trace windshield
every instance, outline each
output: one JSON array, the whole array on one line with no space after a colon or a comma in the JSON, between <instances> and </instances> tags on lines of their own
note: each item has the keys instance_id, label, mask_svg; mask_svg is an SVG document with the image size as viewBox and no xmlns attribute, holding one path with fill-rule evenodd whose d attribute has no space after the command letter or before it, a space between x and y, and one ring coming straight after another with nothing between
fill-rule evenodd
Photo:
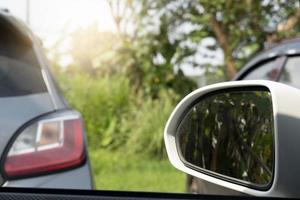
<instances>
[{"instance_id":1,"label":"windshield","mask_svg":"<svg viewBox=\"0 0 300 200\"><path fill-rule=\"evenodd\" d=\"M194 90L213 83L232 80L244 64L255 54L263 49L286 39L298 36L299 23L292 21L299 18L299 4L298 0L284 1L217 1L173 0L165 1L143 0L42 0L11 0L0 2L0 7L8 8L9 12L0 10L4 20L15 19L11 26L6 26L0 21L0 107L6 107L13 97L21 99L15 104L22 106L31 105L26 111L27 118L12 127L11 121L20 119L21 111L13 106L8 112L12 113L9 123L11 132L3 146L0 177L4 180L2 186L20 187L85 189L185 193L218 194L234 194L233 188L225 188L199 179L175 169L169 161L166 153L163 135L165 125L171 113L179 101ZM255 70L251 71L244 79L261 79L276 80L280 69L270 57ZM25 25L34 33L27 32L31 42L21 40L15 33L17 29L24 30ZM295 73L287 71L288 76L282 77L282 82L290 81L297 86ZM288 60L289 70L296 68L298 58ZM47 104L47 109L34 113L33 104L23 104L28 101L40 108ZM43 102L42 93L47 93L47 101ZM272 149L264 149L264 152L273 153ZM6 98L5 104L1 100L2 96Z\"/></svg>"}]
</instances>

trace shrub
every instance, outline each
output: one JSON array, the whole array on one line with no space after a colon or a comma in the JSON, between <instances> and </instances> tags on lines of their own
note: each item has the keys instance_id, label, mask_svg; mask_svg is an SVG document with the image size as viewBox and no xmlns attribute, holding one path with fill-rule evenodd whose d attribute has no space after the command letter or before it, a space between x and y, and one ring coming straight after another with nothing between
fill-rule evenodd
<instances>
[{"instance_id":1,"label":"shrub","mask_svg":"<svg viewBox=\"0 0 300 200\"><path fill-rule=\"evenodd\" d=\"M113 147L120 143L124 142L121 132L121 126L123 119L127 112L130 104L130 90L128 78L120 75L110 76L106 76L100 79L95 79L85 74L81 74L70 78L65 78L61 81L63 90L66 98L72 107L78 110L82 115L85 122L85 126L87 130L88 140L90 147L94 148L105 147Z\"/></svg>"},{"instance_id":2,"label":"shrub","mask_svg":"<svg viewBox=\"0 0 300 200\"><path fill-rule=\"evenodd\" d=\"M168 118L174 106L174 94L169 92L161 92L158 99L144 98L137 98L143 102L138 102L130 111L130 117L126 124L123 125L129 130L127 141L125 146L128 151L132 153L140 153L151 157L162 158L165 151L163 137L164 128Z\"/></svg>"},{"instance_id":3,"label":"shrub","mask_svg":"<svg viewBox=\"0 0 300 200\"><path fill-rule=\"evenodd\" d=\"M58 77L66 98L72 107L76 109L82 114L87 132L88 141L90 149L100 148L113 149L120 149L125 152L134 154L139 153L153 157L160 158L164 155L163 131L165 124L172 110L176 96L171 90L162 90L156 99L148 96L142 90L138 91L130 87L129 79L124 75L120 74L107 76L100 78L95 77L93 78L86 74L82 73L71 76L66 74Z\"/></svg>"}]
</instances>

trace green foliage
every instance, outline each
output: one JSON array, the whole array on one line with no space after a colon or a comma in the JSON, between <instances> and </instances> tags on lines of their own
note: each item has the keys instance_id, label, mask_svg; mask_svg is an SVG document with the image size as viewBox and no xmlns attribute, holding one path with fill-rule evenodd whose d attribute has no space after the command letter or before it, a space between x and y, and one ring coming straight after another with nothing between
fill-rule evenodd
<instances>
[{"instance_id":1,"label":"green foliage","mask_svg":"<svg viewBox=\"0 0 300 200\"><path fill-rule=\"evenodd\" d=\"M122 150L132 154L141 154L149 157L162 158L164 155L163 130L166 122L175 104L175 100L179 97L171 90L161 91L157 98L153 99L140 91L138 93L130 87L129 80L126 76L121 74L109 76L108 75L101 78L92 78L90 75L82 73L72 77L60 75L60 82L66 98L72 107L76 109L82 114L87 132L89 145L93 149L97 149L101 148Z\"/></svg>"},{"instance_id":2,"label":"green foliage","mask_svg":"<svg viewBox=\"0 0 300 200\"><path fill-rule=\"evenodd\" d=\"M135 64L131 66L131 72L136 71L141 79L138 83L140 84L147 94L152 96L155 99L161 90L170 89L182 96L187 94L196 88L196 84L192 81L183 75L182 70L174 74L174 67L181 62L183 58L194 53L192 50L179 48L179 42L170 40L169 36L170 32L168 25L169 22L165 16L159 17L159 23L155 24L152 20L152 16L146 11L147 7L141 3L144 6L136 15L138 23L136 29L136 34L130 44L135 58Z\"/></svg>"},{"instance_id":3,"label":"green foliage","mask_svg":"<svg viewBox=\"0 0 300 200\"><path fill-rule=\"evenodd\" d=\"M131 92L129 86L129 82L127 78L123 76L106 76L100 79L94 79L86 74L79 74L71 78L66 78L62 80L62 84L65 95L66 98L72 107L76 109L82 114L85 124L87 130L89 143L92 147L108 147L113 148L124 142L124 136L122 128L122 124L130 107L131 101Z\"/></svg>"},{"instance_id":4,"label":"green foliage","mask_svg":"<svg viewBox=\"0 0 300 200\"><path fill-rule=\"evenodd\" d=\"M143 98L138 98L137 105L134 106L131 111L131 116L128 121L124 124L127 130L131 130L128 135L128 140L125 147L128 151L135 154L138 153L152 157L160 158L165 155L165 150L164 143L162 137L163 137L164 127L171 112L174 107L173 96L174 95L166 92L162 92L159 99Z\"/></svg>"},{"instance_id":5,"label":"green foliage","mask_svg":"<svg viewBox=\"0 0 300 200\"><path fill-rule=\"evenodd\" d=\"M207 83L211 83L229 79L234 74L255 51L260 50L270 33L269 29L275 30L278 24L296 13L296 1L272 1L226 1L188 0L184 1L174 0L155 1L151 0L140 1L136 0L131 0L126 3L133 10L128 20L134 23L133 33L129 34L120 32L101 32L95 24L85 29L79 29L66 37L70 43L70 50L67 54L72 57L73 63L63 70L57 64L61 56L58 52L51 52L53 56L52 65L69 103L83 115L88 136L89 143L93 149L102 148L111 149L143 154L152 157L160 158L164 156L163 131L166 120L179 99L196 88L196 84L185 76L178 67L183 63L187 63L185 59L196 54L197 48L206 37L214 38L216 43L207 47L207 49L222 49L224 54L224 66L218 66L204 65ZM296 29L288 33L290 34L280 33L280 37L289 37L294 34ZM195 66L200 66L196 61L192 61L187 64ZM124 21L123 16L117 16L118 20Z\"/></svg>"},{"instance_id":6,"label":"green foliage","mask_svg":"<svg viewBox=\"0 0 300 200\"><path fill-rule=\"evenodd\" d=\"M163 24L157 34L136 35L134 39L124 34L121 39L112 33L99 32L95 25L88 28L76 31L70 36L71 46L70 54L74 62L64 70L55 70L67 99L73 107L82 113L87 129L89 145L94 149L103 148L126 151L132 154L139 153L149 157L163 158L164 154L163 131L166 121L179 98L195 89L195 84L181 73L174 73L174 64L171 60L176 53L176 47L168 39ZM156 58L161 49L164 62L157 62Z\"/></svg>"},{"instance_id":7,"label":"green foliage","mask_svg":"<svg viewBox=\"0 0 300 200\"><path fill-rule=\"evenodd\" d=\"M201 45L202 40L209 37L215 39L216 44L207 48L212 49L221 49L224 54L224 64L221 69L215 68L215 72L224 71L223 76L228 80L232 78L249 57L256 52L262 50L265 44L276 42L282 39L299 36L299 5L299 1L295 0L273 0L267 1L245 0L233 1L235 0L220 0L216 1L206 0L188 0L184 1L178 0L169 0L161 1L149 0L141 1L137 0L136 4L141 5L142 8L139 14L141 21L140 29L144 36L155 35L157 33L159 40L154 40L150 48L155 49L156 53L161 53L167 60L171 57L176 61L172 63L179 63L186 57L195 53L194 47L190 47L180 44L187 42L197 45ZM292 20L297 21L286 30L281 31L280 27L286 22L293 24ZM168 48L165 43L167 40L172 48ZM141 30L152 30L145 33ZM194 63L195 66L199 66L199 63ZM206 57L205 52L202 57ZM182 28L182 32L178 31Z\"/></svg>"},{"instance_id":8,"label":"green foliage","mask_svg":"<svg viewBox=\"0 0 300 200\"><path fill-rule=\"evenodd\" d=\"M96 189L105 190L113 190L136 191L168 192L183 193L185 186L185 174L180 172L171 166L167 159L160 160L152 159L148 159L147 157L139 155L128 155L126 151L119 151L115 152L104 150L98 150L90 150L90 156Z\"/></svg>"}]
</instances>

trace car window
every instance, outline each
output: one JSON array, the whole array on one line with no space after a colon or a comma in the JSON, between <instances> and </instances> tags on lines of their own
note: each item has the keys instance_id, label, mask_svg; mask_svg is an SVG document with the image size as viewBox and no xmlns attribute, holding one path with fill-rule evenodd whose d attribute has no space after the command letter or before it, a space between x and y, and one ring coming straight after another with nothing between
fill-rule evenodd
<instances>
[{"instance_id":1,"label":"car window","mask_svg":"<svg viewBox=\"0 0 300 200\"><path fill-rule=\"evenodd\" d=\"M278 74L280 70L280 64L277 64L277 59L274 59L263 63L259 65L254 69L244 76L243 80L254 80L258 79L263 80L276 80Z\"/></svg>"},{"instance_id":2,"label":"car window","mask_svg":"<svg viewBox=\"0 0 300 200\"><path fill-rule=\"evenodd\" d=\"M41 70L36 57L33 50L31 43L25 42L24 41L21 36L16 34L16 31L9 29L6 25L2 25L0 29L0 44L1 42L0 51L0 97L17 96L45 92L46 90L45 84L43 80Z\"/></svg>"},{"instance_id":3,"label":"car window","mask_svg":"<svg viewBox=\"0 0 300 200\"><path fill-rule=\"evenodd\" d=\"M296 56L298 57L292 57L288 58L288 59L282 73L281 72L281 76L279 80L281 82L295 87L300 88L300 65L299 67L300 61L300 57Z\"/></svg>"}]
</instances>

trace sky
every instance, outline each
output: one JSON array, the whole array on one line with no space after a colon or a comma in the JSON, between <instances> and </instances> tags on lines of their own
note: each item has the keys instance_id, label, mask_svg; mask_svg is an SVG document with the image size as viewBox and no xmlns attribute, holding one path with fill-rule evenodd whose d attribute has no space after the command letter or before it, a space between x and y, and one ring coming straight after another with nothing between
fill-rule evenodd
<instances>
[{"instance_id":1,"label":"sky","mask_svg":"<svg viewBox=\"0 0 300 200\"><path fill-rule=\"evenodd\" d=\"M43 39L46 46L49 45L59 38L64 31L71 31L82 27L86 27L94 23L97 23L100 29L104 31L115 31L114 23L108 6L106 0L0 0L0 8L8 8L13 15L18 17L27 23L36 35ZM26 21L27 1L29 1L29 20Z\"/></svg>"}]
</instances>

